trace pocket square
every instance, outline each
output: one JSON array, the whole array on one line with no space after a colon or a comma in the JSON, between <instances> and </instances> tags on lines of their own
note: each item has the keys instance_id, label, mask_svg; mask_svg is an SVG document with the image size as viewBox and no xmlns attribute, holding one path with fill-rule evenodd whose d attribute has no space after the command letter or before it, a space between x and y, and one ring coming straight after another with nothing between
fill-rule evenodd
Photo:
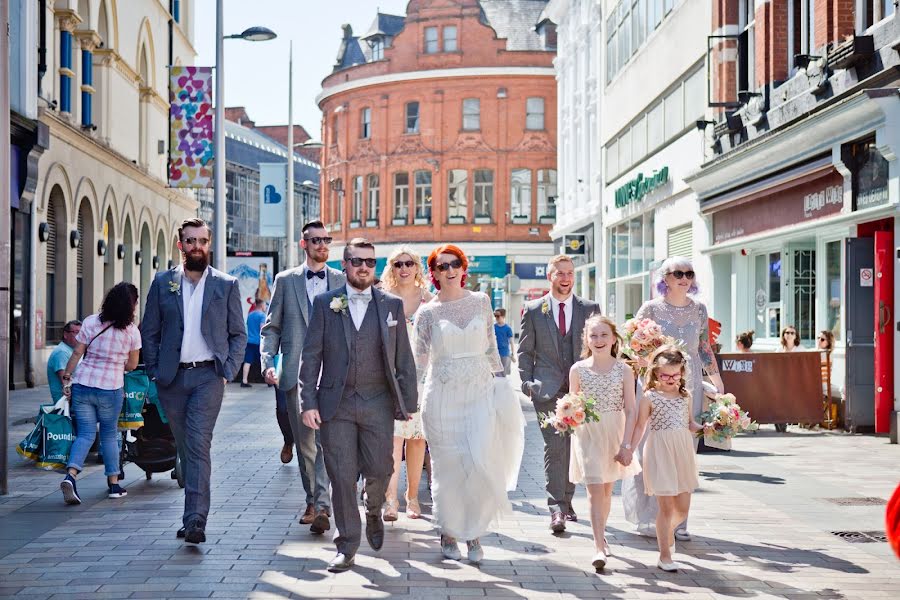
<instances>
[{"instance_id":1,"label":"pocket square","mask_svg":"<svg viewBox=\"0 0 900 600\"><path fill-rule=\"evenodd\" d=\"M398 321L393 318L392 312L389 312L388 317L387 315L386 323L388 327L393 327L397 325Z\"/></svg>"}]
</instances>

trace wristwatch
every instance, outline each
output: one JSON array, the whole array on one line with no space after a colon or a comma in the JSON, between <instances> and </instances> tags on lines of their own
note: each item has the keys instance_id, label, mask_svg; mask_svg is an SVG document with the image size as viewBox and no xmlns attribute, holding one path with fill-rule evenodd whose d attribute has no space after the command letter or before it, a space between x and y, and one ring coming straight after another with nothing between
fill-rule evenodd
<instances>
[{"instance_id":1,"label":"wristwatch","mask_svg":"<svg viewBox=\"0 0 900 600\"><path fill-rule=\"evenodd\" d=\"M621 445L621 447L627 450L631 450L632 447L630 443L625 443Z\"/></svg>"}]
</instances>

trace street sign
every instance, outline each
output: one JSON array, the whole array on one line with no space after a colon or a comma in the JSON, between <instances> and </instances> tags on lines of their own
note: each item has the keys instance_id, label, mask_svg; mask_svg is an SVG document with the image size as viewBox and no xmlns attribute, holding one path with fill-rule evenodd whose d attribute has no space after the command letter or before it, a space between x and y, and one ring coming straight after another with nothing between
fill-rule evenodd
<instances>
[{"instance_id":1,"label":"street sign","mask_svg":"<svg viewBox=\"0 0 900 600\"><path fill-rule=\"evenodd\" d=\"M859 276L860 278L860 287L874 287L874 282L873 278L874 276L874 269L870 268L861 268Z\"/></svg>"}]
</instances>

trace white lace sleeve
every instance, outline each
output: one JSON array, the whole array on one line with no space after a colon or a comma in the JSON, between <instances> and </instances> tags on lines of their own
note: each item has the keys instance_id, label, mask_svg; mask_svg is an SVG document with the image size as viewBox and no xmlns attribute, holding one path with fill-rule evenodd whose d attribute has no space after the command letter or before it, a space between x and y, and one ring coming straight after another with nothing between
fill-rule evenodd
<instances>
[{"instance_id":1,"label":"white lace sleeve","mask_svg":"<svg viewBox=\"0 0 900 600\"><path fill-rule=\"evenodd\" d=\"M483 313L486 324L487 346L486 354L492 371L496 373L504 370L500 358L498 350L496 337L493 326L494 320L491 302L487 295L483 295Z\"/></svg>"},{"instance_id":2,"label":"white lace sleeve","mask_svg":"<svg viewBox=\"0 0 900 600\"><path fill-rule=\"evenodd\" d=\"M433 311L422 307L419 312L415 320L414 337L414 358L416 365L418 381L421 381L428 369L431 351L432 335Z\"/></svg>"}]
</instances>

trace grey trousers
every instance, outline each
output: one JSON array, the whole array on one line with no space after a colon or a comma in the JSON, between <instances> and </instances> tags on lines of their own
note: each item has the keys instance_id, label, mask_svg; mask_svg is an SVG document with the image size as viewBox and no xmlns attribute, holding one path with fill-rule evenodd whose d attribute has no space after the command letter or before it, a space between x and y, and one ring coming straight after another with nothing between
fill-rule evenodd
<instances>
[{"instance_id":1,"label":"grey trousers","mask_svg":"<svg viewBox=\"0 0 900 600\"><path fill-rule=\"evenodd\" d=\"M314 506L316 510L322 510L331 511L331 502L329 496L329 480L326 472L320 432L307 427L302 421L299 402L298 387L285 391L287 402L287 410L301 470L301 478L306 496L306 504Z\"/></svg>"},{"instance_id":2,"label":"grey trousers","mask_svg":"<svg viewBox=\"0 0 900 600\"><path fill-rule=\"evenodd\" d=\"M393 470L393 401L388 392L367 400L356 394L342 397L336 416L321 425L322 442L325 453L325 465L332 484L333 513L337 529L337 535L334 539L338 552L353 556L359 548L361 536L361 520L356 499L356 484L359 474L365 478L366 508L368 513L380 515L388 483Z\"/></svg>"},{"instance_id":3,"label":"grey trousers","mask_svg":"<svg viewBox=\"0 0 900 600\"><path fill-rule=\"evenodd\" d=\"M548 501L551 512L559 511L564 512L571 510L571 504L576 487L568 478L571 449L571 441L569 436L560 436L551 428L541 428L544 444L544 468ZM555 411L556 399L551 400L532 400L536 412L543 413Z\"/></svg>"},{"instance_id":4,"label":"grey trousers","mask_svg":"<svg viewBox=\"0 0 900 600\"><path fill-rule=\"evenodd\" d=\"M222 404L225 382L217 375L214 367L210 366L187 370L179 369L175 378L170 386L157 385L159 398L170 424L181 459L185 485L185 502L183 520L185 527L192 518L200 518L205 524L210 508L211 444L215 425Z\"/></svg>"}]
</instances>

